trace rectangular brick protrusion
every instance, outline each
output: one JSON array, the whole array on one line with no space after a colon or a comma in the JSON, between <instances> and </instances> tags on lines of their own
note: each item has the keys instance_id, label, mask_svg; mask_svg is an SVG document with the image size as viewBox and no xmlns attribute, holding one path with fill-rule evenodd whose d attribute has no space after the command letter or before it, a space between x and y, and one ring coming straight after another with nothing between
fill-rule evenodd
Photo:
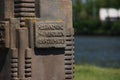
<instances>
[{"instance_id":1,"label":"rectangular brick protrusion","mask_svg":"<svg viewBox=\"0 0 120 80\"><path fill-rule=\"evenodd\" d=\"M11 51L11 58L16 58L14 59L18 58L18 52L17 48L12 48Z\"/></svg>"}]
</instances>

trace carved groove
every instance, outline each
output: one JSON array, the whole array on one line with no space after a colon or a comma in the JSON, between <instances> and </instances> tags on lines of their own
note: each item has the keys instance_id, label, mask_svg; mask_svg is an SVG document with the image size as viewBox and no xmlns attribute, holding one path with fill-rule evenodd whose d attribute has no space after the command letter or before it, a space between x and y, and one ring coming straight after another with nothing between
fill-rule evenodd
<instances>
[{"instance_id":1,"label":"carved groove","mask_svg":"<svg viewBox=\"0 0 120 80\"><path fill-rule=\"evenodd\" d=\"M11 80L18 80L18 61L17 50L16 49L12 49L11 54Z\"/></svg>"},{"instance_id":2,"label":"carved groove","mask_svg":"<svg viewBox=\"0 0 120 80\"><path fill-rule=\"evenodd\" d=\"M4 22L0 22L0 47L5 47L5 23Z\"/></svg>"},{"instance_id":3,"label":"carved groove","mask_svg":"<svg viewBox=\"0 0 120 80\"><path fill-rule=\"evenodd\" d=\"M72 35L66 35L66 42L65 55L65 80L73 80L74 76L73 73L74 75L74 46L73 48L74 44L74 39Z\"/></svg>"},{"instance_id":4,"label":"carved groove","mask_svg":"<svg viewBox=\"0 0 120 80\"><path fill-rule=\"evenodd\" d=\"M32 76L32 64L31 51L30 49L27 49L25 55L25 77L26 79L31 80Z\"/></svg>"},{"instance_id":5,"label":"carved groove","mask_svg":"<svg viewBox=\"0 0 120 80\"><path fill-rule=\"evenodd\" d=\"M15 16L16 18L20 18L20 23L21 21L20 26L23 27L25 26L25 19L27 18L31 18L35 17L35 0L15 0L14 5L15 3L14 7L15 7L14 13L15 11Z\"/></svg>"}]
</instances>

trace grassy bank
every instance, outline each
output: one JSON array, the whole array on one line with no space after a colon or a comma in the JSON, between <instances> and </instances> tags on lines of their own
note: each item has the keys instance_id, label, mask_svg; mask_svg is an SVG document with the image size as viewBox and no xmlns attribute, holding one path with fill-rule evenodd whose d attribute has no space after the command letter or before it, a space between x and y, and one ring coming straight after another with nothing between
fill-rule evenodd
<instances>
[{"instance_id":1,"label":"grassy bank","mask_svg":"<svg viewBox=\"0 0 120 80\"><path fill-rule=\"evenodd\" d=\"M106 68L102 68L94 66L84 65L76 65L75 68L75 80L120 80L120 68L118 69Z\"/></svg>"}]
</instances>

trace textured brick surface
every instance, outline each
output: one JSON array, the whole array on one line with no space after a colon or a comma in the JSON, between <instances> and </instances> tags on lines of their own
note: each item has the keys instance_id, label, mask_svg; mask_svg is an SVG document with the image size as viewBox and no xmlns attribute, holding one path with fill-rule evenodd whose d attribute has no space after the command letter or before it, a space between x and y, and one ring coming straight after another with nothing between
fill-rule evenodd
<instances>
[{"instance_id":1,"label":"textured brick surface","mask_svg":"<svg viewBox=\"0 0 120 80\"><path fill-rule=\"evenodd\" d=\"M0 0L0 6L1 4L0 11L0 80L73 80L74 78L74 36L73 38L74 31L72 27L72 4L71 0Z\"/></svg>"}]
</instances>

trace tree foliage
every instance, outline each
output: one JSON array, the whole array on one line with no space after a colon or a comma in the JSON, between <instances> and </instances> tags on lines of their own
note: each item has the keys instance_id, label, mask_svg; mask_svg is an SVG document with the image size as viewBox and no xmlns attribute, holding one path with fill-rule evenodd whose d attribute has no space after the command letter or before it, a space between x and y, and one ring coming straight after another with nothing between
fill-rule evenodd
<instances>
[{"instance_id":1,"label":"tree foliage","mask_svg":"<svg viewBox=\"0 0 120 80\"><path fill-rule=\"evenodd\" d=\"M120 7L120 0L86 0L85 4L84 2L83 4L82 0L75 0L75 3L73 5L73 14L74 14L73 16L74 26L76 34L89 34L91 35L95 34L106 35L113 35L111 34L119 35L120 33L120 25L119 21L115 22L105 21L107 22L101 22L99 19L99 9L102 8L114 8L119 9Z\"/></svg>"}]
</instances>

